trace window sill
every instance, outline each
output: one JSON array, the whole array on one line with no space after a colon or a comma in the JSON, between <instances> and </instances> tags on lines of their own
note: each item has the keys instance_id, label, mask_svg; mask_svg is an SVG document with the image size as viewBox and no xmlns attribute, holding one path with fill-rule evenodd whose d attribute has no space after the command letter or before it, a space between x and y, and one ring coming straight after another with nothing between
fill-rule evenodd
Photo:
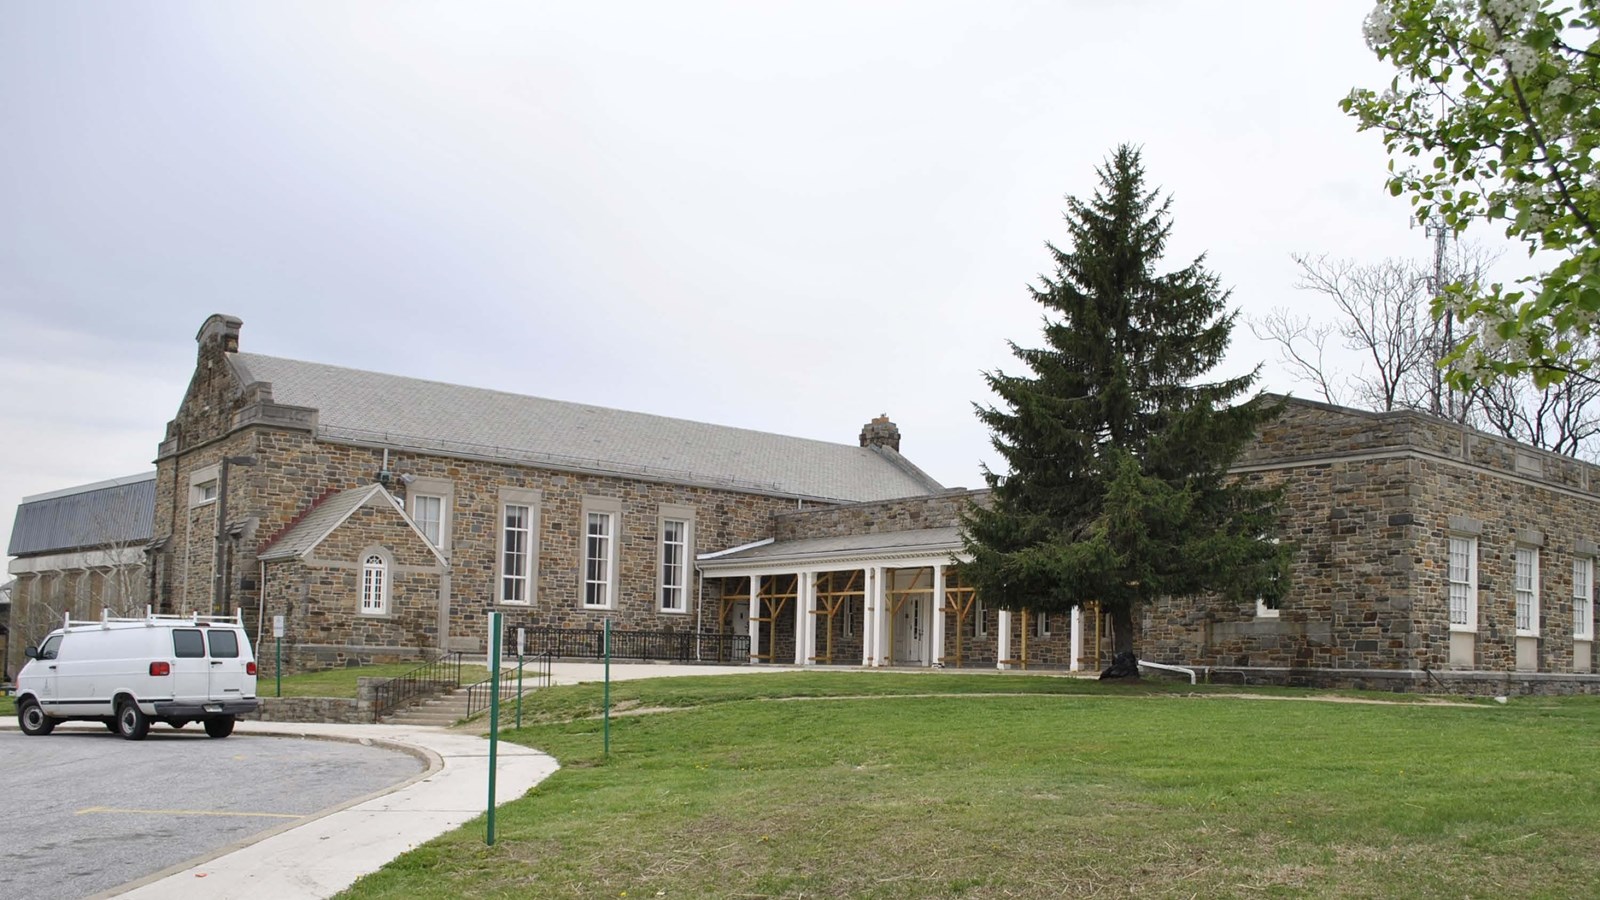
<instances>
[{"instance_id":1,"label":"window sill","mask_svg":"<svg viewBox=\"0 0 1600 900\"><path fill-rule=\"evenodd\" d=\"M1470 625L1451 624L1448 629L1452 633L1459 633L1476 634L1478 631L1476 624Z\"/></svg>"},{"instance_id":2,"label":"window sill","mask_svg":"<svg viewBox=\"0 0 1600 900\"><path fill-rule=\"evenodd\" d=\"M1540 638L1540 633L1536 631L1515 630L1515 637L1520 638Z\"/></svg>"},{"instance_id":3,"label":"window sill","mask_svg":"<svg viewBox=\"0 0 1600 900\"><path fill-rule=\"evenodd\" d=\"M677 609L659 608L658 606L658 613L665 615L672 615L685 616L689 615L689 611L686 609Z\"/></svg>"}]
</instances>

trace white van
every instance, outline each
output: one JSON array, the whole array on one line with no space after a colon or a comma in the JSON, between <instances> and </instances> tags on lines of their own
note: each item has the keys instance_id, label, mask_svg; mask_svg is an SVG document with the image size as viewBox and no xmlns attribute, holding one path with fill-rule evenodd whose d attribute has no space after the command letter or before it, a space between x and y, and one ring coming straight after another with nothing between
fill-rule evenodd
<instances>
[{"instance_id":1,"label":"white van","mask_svg":"<svg viewBox=\"0 0 1600 900\"><path fill-rule=\"evenodd\" d=\"M227 737L233 730L236 716L256 711L257 666L240 616L176 616L148 614L141 618L115 618L105 614L97 621L74 621L69 617L38 646L25 648L26 663L16 678L16 707L21 730L28 735L48 735L61 720L97 720L128 740L143 740L154 720L178 728L199 720L211 738Z\"/></svg>"}]
</instances>

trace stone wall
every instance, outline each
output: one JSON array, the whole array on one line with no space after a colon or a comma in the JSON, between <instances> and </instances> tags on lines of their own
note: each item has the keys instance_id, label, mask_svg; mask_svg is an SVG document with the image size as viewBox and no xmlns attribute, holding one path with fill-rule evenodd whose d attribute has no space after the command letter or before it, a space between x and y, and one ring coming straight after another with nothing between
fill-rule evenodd
<instances>
[{"instance_id":1,"label":"stone wall","mask_svg":"<svg viewBox=\"0 0 1600 900\"><path fill-rule=\"evenodd\" d=\"M971 491L960 489L933 496L857 503L808 510L779 512L773 519L773 537L780 541L810 538L883 533L957 526L962 510L970 503L988 504L989 492L985 490Z\"/></svg>"}]
</instances>

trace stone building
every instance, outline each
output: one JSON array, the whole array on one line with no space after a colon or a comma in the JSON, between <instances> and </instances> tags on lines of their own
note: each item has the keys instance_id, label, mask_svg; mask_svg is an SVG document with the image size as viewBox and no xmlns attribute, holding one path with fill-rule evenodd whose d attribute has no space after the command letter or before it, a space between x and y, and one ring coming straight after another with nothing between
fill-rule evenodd
<instances>
[{"instance_id":1,"label":"stone building","mask_svg":"<svg viewBox=\"0 0 1600 900\"><path fill-rule=\"evenodd\" d=\"M155 597L165 612L242 608L261 634L274 616L285 616L285 667L301 669L412 657L437 648L483 651L489 611L503 612L507 627L591 629L610 618L632 629L677 633L711 630L705 605L721 603L695 578L695 556L765 538L778 511L936 493L943 488L898 453L899 431L884 417L867 425L858 445L821 442L240 352L241 320L217 314L200 328L196 372L158 451L154 517Z\"/></svg>"},{"instance_id":2,"label":"stone building","mask_svg":"<svg viewBox=\"0 0 1600 900\"><path fill-rule=\"evenodd\" d=\"M4 673L13 677L25 661L22 650L58 626L67 613L81 619L98 617L105 608L115 615L142 614L149 600L149 573L146 554L150 540L156 473L152 472L25 497L18 508L8 549L11 583L11 608L4 654Z\"/></svg>"}]
</instances>

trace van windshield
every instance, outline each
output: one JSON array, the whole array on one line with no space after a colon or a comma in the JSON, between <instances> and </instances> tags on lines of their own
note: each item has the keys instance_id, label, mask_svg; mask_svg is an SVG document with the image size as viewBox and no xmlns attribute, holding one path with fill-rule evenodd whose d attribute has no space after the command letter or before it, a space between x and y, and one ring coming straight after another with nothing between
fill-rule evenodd
<instances>
[{"instance_id":1,"label":"van windshield","mask_svg":"<svg viewBox=\"0 0 1600 900\"><path fill-rule=\"evenodd\" d=\"M197 629L174 629L172 633L175 656L179 658L203 658L205 654L204 640L201 632Z\"/></svg>"},{"instance_id":2,"label":"van windshield","mask_svg":"<svg viewBox=\"0 0 1600 900\"><path fill-rule=\"evenodd\" d=\"M48 638L39 651L38 658L46 660L57 659L59 650L63 635L55 635Z\"/></svg>"},{"instance_id":3,"label":"van windshield","mask_svg":"<svg viewBox=\"0 0 1600 900\"><path fill-rule=\"evenodd\" d=\"M236 633L228 630L210 630L208 636L211 658L235 658L239 656L239 647Z\"/></svg>"}]
</instances>

